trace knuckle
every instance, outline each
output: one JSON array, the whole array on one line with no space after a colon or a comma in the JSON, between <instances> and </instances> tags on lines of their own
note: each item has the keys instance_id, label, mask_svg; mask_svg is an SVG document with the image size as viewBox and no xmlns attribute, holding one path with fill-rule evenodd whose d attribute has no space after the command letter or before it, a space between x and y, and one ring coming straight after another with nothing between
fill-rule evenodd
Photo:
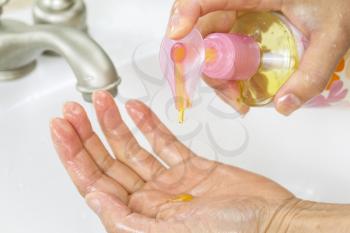
<instances>
[{"instance_id":1,"label":"knuckle","mask_svg":"<svg viewBox=\"0 0 350 233\"><path fill-rule=\"evenodd\" d=\"M327 39L330 44L332 45L332 49L334 49L336 51L341 51L341 52L347 48L350 44L350 29L349 25L346 25L342 22L338 22L329 27L327 35Z\"/></svg>"},{"instance_id":2,"label":"knuckle","mask_svg":"<svg viewBox=\"0 0 350 233\"><path fill-rule=\"evenodd\" d=\"M129 201L128 207L132 210L141 213L143 213L147 211L148 204L145 203L149 203L150 200L149 199L146 192L136 192L138 193L131 194Z\"/></svg>"},{"instance_id":3,"label":"knuckle","mask_svg":"<svg viewBox=\"0 0 350 233\"><path fill-rule=\"evenodd\" d=\"M327 84L329 79L325 79L324 76L324 74L319 70L317 69L313 71L306 73L307 72L303 72L303 77L302 82L303 86L302 89L305 90L303 94L308 98L319 94L323 92Z\"/></svg>"},{"instance_id":4,"label":"knuckle","mask_svg":"<svg viewBox=\"0 0 350 233\"><path fill-rule=\"evenodd\" d=\"M135 192L141 189L144 185L144 184L143 180L139 179L138 179L136 180L135 180L131 186L131 191L134 192Z\"/></svg>"},{"instance_id":5,"label":"knuckle","mask_svg":"<svg viewBox=\"0 0 350 233\"><path fill-rule=\"evenodd\" d=\"M132 209L133 210L137 210L138 206L143 203L142 202L141 200L140 202L140 195L138 193L134 193L130 195L129 200L128 207Z\"/></svg>"},{"instance_id":6,"label":"knuckle","mask_svg":"<svg viewBox=\"0 0 350 233\"><path fill-rule=\"evenodd\" d=\"M111 157L105 156L104 156L101 161L100 163L100 167L103 168L101 169L107 173L110 172L116 163L115 160L110 158Z\"/></svg>"}]
</instances>

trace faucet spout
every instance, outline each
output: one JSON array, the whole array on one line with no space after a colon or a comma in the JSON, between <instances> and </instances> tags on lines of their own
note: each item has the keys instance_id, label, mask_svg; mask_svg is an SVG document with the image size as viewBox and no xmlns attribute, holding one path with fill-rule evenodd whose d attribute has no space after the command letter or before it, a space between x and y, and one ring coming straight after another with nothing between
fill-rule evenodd
<instances>
[{"instance_id":1,"label":"faucet spout","mask_svg":"<svg viewBox=\"0 0 350 233\"><path fill-rule=\"evenodd\" d=\"M85 100L91 102L91 96L93 91L102 89L109 91L114 97L117 93L117 88L121 81L111 60L101 47L91 38L87 34L73 28L62 26L42 25L30 26L18 21L6 20L1 20L0 25L0 73L6 73L7 77L23 75L19 70L26 68L32 64L44 51L52 51L60 55L65 58L73 71L77 79L77 90L81 92Z\"/></svg>"}]
</instances>

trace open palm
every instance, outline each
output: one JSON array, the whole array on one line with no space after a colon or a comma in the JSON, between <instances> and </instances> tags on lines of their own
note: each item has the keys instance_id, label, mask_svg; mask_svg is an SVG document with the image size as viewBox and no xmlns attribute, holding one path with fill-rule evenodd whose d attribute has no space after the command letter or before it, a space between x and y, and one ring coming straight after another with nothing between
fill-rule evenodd
<instances>
[{"instance_id":1,"label":"open palm","mask_svg":"<svg viewBox=\"0 0 350 233\"><path fill-rule=\"evenodd\" d=\"M62 162L82 196L86 197L88 204L100 217L109 233L123 232L266 232L271 220L280 207L291 201L296 200L292 194L277 184L261 176L237 168L201 158L196 155L180 142L176 138L145 105L138 101L129 101L126 105L129 114L137 126L150 143L158 159L139 145L131 132L123 121L112 97L106 92L100 91L94 94L94 104L99 122L113 152L115 158L111 156L93 130L84 109L78 103L67 103L64 108L64 118L56 118L51 123L51 129L53 141Z\"/></svg>"}]
</instances>

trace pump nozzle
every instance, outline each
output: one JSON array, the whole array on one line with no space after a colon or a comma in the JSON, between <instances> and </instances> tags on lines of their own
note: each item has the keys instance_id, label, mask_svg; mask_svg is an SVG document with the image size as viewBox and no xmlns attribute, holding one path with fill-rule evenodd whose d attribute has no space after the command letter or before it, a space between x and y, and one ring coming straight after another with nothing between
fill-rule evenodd
<instances>
[{"instance_id":1,"label":"pump nozzle","mask_svg":"<svg viewBox=\"0 0 350 233\"><path fill-rule=\"evenodd\" d=\"M204 41L199 31L195 30L181 40L175 41L165 38L162 43L160 54L160 62L162 71L170 86L172 91L177 109L179 113L179 122L183 123L184 120L185 110L191 107L192 99L194 93L197 85L201 77L201 71L205 58Z\"/></svg>"},{"instance_id":2,"label":"pump nozzle","mask_svg":"<svg viewBox=\"0 0 350 233\"><path fill-rule=\"evenodd\" d=\"M177 110L179 111L179 122L182 123L184 119L184 113L186 109L191 107L191 99L193 96L197 85L201 77L202 72L211 78L226 80L249 80L257 71L260 64L260 49L258 44L250 37L237 34L214 33L203 39L199 31L195 29L191 33L181 40L175 41L165 38L162 43L160 54L160 62L162 71L169 83L175 100Z\"/></svg>"}]
</instances>

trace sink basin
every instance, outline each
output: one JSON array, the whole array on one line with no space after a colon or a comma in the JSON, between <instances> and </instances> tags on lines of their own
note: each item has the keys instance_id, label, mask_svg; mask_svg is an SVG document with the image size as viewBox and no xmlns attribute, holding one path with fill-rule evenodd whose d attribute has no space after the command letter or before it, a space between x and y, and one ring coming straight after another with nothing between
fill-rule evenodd
<instances>
[{"instance_id":1,"label":"sink basin","mask_svg":"<svg viewBox=\"0 0 350 233\"><path fill-rule=\"evenodd\" d=\"M135 127L127 117L123 104L127 99L134 98L140 99L147 103L173 131L177 136L199 154L205 157L244 168L264 175L280 183L302 198L317 201L340 203L350 203L350 178L348 174L350 166L350 110L340 108L304 109L289 118L282 117L269 107L254 109L244 118L240 118L236 112L221 102L208 87L203 84L196 99L194 108L187 113L185 125L178 125L170 91L160 74L157 55L160 41L172 1L154 0L152 4L146 4L141 0L112 0L96 1L86 1L89 11L90 33L107 51L116 65L122 80L119 95L116 99L129 126L135 131ZM0 181L2 188L0 195L0 232L13 233L36 233L40 232L61 233L72 233L81 232L88 233L103 232L103 228L97 219L87 207L70 181L58 159L50 140L48 125L51 118L60 115L61 106L66 101L76 101L83 103L92 119L96 130L101 135L91 105L83 102L81 95L75 89L75 80L71 71L62 59L53 57L41 57L36 70L27 77L14 81L0 83ZM26 9L6 16L30 20L30 10ZM145 140L140 134L136 133L139 142L149 148Z\"/></svg>"}]
</instances>

